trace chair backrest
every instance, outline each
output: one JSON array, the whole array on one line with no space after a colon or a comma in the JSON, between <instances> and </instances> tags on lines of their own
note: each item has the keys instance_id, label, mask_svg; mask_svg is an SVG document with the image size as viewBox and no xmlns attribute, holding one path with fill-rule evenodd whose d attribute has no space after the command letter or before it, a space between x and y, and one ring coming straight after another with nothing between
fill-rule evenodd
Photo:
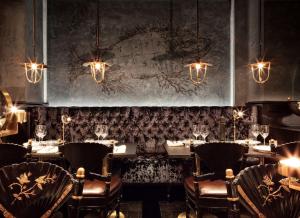
<instances>
[{"instance_id":1,"label":"chair backrest","mask_svg":"<svg viewBox=\"0 0 300 218\"><path fill-rule=\"evenodd\" d=\"M6 217L27 218L44 217L49 217L65 202L72 192L73 184L72 176L62 168L54 164L43 162L33 162L27 163L23 162L23 163L6 166L0 169L0 212Z\"/></svg>"},{"instance_id":2,"label":"chair backrest","mask_svg":"<svg viewBox=\"0 0 300 218\"><path fill-rule=\"evenodd\" d=\"M288 185L288 181L281 179L285 179L277 173L277 165L256 165L244 169L238 174L233 182L233 189L239 199L240 203L251 213L255 216L258 217L295 218L300 216L300 192L290 189Z\"/></svg>"},{"instance_id":3,"label":"chair backrest","mask_svg":"<svg viewBox=\"0 0 300 218\"><path fill-rule=\"evenodd\" d=\"M249 149L245 146L240 144L227 142L209 142L211 143L207 143L200 145L199 145L193 148L195 154L198 155L201 160L204 164L209 170L211 172L215 173L217 177L221 178L225 178L225 170L229 168L233 169L237 164L238 162L248 150Z\"/></svg>"},{"instance_id":4,"label":"chair backrest","mask_svg":"<svg viewBox=\"0 0 300 218\"><path fill-rule=\"evenodd\" d=\"M290 142L283 144L280 145L275 148L276 153L277 153L283 156L288 156L292 155L299 156L300 154L300 141L292 141L294 142Z\"/></svg>"},{"instance_id":5,"label":"chair backrest","mask_svg":"<svg viewBox=\"0 0 300 218\"><path fill-rule=\"evenodd\" d=\"M73 170L77 170L79 167L83 167L87 172L101 173L104 157L105 159L109 153L110 155L113 151L113 147L97 143L69 143L64 145L63 153L65 158L68 160Z\"/></svg>"},{"instance_id":6,"label":"chair backrest","mask_svg":"<svg viewBox=\"0 0 300 218\"><path fill-rule=\"evenodd\" d=\"M20 163L24 161L25 161L25 157L27 153L27 149L23 147L20 145L9 143L0 143L0 167L16 163Z\"/></svg>"}]
</instances>

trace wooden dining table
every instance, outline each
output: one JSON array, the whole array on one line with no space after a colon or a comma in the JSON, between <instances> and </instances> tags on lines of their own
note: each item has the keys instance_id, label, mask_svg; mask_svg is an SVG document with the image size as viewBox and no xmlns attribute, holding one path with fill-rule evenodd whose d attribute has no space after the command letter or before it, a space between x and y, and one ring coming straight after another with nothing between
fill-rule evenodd
<instances>
[{"instance_id":1,"label":"wooden dining table","mask_svg":"<svg viewBox=\"0 0 300 218\"><path fill-rule=\"evenodd\" d=\"M167 153L169 158L187 159L191 157L191 151L190 146L170 146L166 144L164 144L164 147ZM249 148L248 152L244 154L247 157L259 158L260 164L264 164L266 159L277 161L283 158L282 156L273 152L265 152L257 151L251 146L249 146Z\"/></svg>"},{"instance_id":2,"label":"wooden dining table","mask_svg":"<svg viewBox=\"0 0 300 218\"><path fill-rule=\"evenodd\" d=\"M58 159L63 158L63 155L60 148L59 147L64 145L60 144L57 144L55 145L50 145L52 146L56 146L58 147L57 151L53 152L48 152L42 153L33 151L29 154L32 159L36 159L40 161L44 161L54 159ZM125 142L126 148L126 149L124 153L113 153L113 157L116 158L120 159L127 158L135 158L136 156L136 152L137 146L136 144L126 143ZM47 146L49 145L44 145L45 149L47 149ZM26 145L24 142L24 146L26 147Z\"/></svg>"}]
</instances>

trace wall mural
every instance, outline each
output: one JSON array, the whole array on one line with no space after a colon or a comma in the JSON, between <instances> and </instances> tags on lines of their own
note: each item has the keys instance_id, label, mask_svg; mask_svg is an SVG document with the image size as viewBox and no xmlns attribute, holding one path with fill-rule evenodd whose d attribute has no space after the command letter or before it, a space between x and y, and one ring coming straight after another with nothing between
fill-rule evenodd
<instances>
[{"instance_id":1,"label":"wall mural","mask_svg":"<svg viewBox=\"0 0 300 218\"><path fill-rule=\"evenodd\" d=\"M93 58L95 51L95 37L96 1L71 0L53 0L48 2L48 89L50 105L81 106L81 105L98 106L169 106L228 105L230 100L229 45L229 28L230 4L228 0L200 0L200 52L202 59L214 65L208 71L206 82L198 86L193 85L188 76L188 70L185 65L195 60L196 56L196 1L192 0L183 1L173 0L173 16L171 16L170 5L170 0L160 0L154 1L142 0L117 0L101 0L101 31L100 35L101 57L112 66L107 72L105 82L97 85L90 76L88 68L82 67L83 63Z\"/></svg>"}]
</instances>

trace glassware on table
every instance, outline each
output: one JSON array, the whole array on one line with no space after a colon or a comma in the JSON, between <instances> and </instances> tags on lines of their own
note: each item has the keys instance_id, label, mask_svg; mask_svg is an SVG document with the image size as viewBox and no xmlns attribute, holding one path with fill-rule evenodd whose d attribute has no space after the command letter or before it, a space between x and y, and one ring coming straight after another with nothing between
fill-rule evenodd
<instances>
[{"instance_id":1,"label":"glassware on table","mask_svg":"<svg viewBox=\"0 0 300 218\"><path fill-rule=\"evenodd\" d=\"M102 136L102 125L97 125L95 128L95 132L94 130L96 136L97 136L99 142L100 138L101 134Z\"/></svg>"},{"instance_id":2,"label":"glassware on table","mask_svg":"<svg viewBox=\"0 0 300 218\"><path fill-rule=\"evenodd\" d=\"M101 133L102 139L105 139L108 135L108 126L106 125L102 125L102 129Z\"/></svg>"},{"instance_id":3,"label":"glassware on table","mask_svg":"<svg viewBox=\"0 0 300 218\"><path fill-rule=\"evenodd\" d=\"M195 135L196 141L201 134L200 131L200 126L196 124L194 126L193 124L193 129L192 129L194 137Z\"/></svg>"},{"instance_id":4,"label":"glassware on table","mask_svg":"<svg viewBox=\"0 0 300 218\"><path fill-rule=\"evenodd\" d=\"M258 136L259 136L260 132L260 125L258 124L252 124L250 128L251 132L251 134L255 137L256 141Z\"/></svg>"},{"instance_id":5,"label":"glassware on table","mask_svg":"<svg viewBox=\"0 0 300 218\"><path fill-rule=\"evenodd\" d=\"M260 134L263 138L264 140L264 144L265 146L265 141L269 134L269 125L261 125L260 128Z\"/></svg>"},{"instance_id":6,"label":"glassware on table","mask_svg":"<svg viewBox=\"0 0 300 218\"><path fill-rule=\"evenodd\" d=\"M46 135L47 134L47 130L46 125L36 125L35 131L35 135L38 137L39 141L40 143Z\"/></svg>"},{"instance_id":7,"label":"glassware on table","mask_svg":"<svg viewBox=\"0 0 300 218\"><path fill-rule=\"evenodd\" d=\"M202 137L205 142L206 140L206 138L209 134L209 129L208 125L201 125L200 128L200 134Z\"/></svg>"}]
</instances>

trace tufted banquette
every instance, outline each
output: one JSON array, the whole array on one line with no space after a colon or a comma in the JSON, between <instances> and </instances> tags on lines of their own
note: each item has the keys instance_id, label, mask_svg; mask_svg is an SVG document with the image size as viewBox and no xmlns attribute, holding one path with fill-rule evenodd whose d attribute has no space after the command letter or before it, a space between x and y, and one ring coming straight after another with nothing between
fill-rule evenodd
<instances>
[{"instance_id":1,"label":"tufted banquette","mask_svg":"<svg viewBox=\"0 0 300 218\"><path fill-rule=\"evenodd\" d=\"M226 132L227 139L231 139L233 134L232 119L233 107L32 107L27 109L30 113L30 134L34 138L34 126L37 124L45 124L48 130L47 139L56 139L62 137L62 131L61 114L69 114L72 118L72 122L65 127L65 133L66 140L74 142L92 138L96 138L94 131L95 124L107 124L109 127L109 138L118 140L122 143L133 143L137 144L137 159L123 161L122 166L124 173L123 177L124 182L133 183L155 182L159 183L172 182L174 183L182 181L182 161L168 159L163 146L167 139L175 140L192 138L192 124L204 124L208 125L210 129L209 140L218 139L219 133L219 124L221 115L225 118ZM256 121L256 112L255 108L244 108L245 114L244 120L237 120L237 138L248 138L249 124Z\"/></svg>"}]
</instances>

